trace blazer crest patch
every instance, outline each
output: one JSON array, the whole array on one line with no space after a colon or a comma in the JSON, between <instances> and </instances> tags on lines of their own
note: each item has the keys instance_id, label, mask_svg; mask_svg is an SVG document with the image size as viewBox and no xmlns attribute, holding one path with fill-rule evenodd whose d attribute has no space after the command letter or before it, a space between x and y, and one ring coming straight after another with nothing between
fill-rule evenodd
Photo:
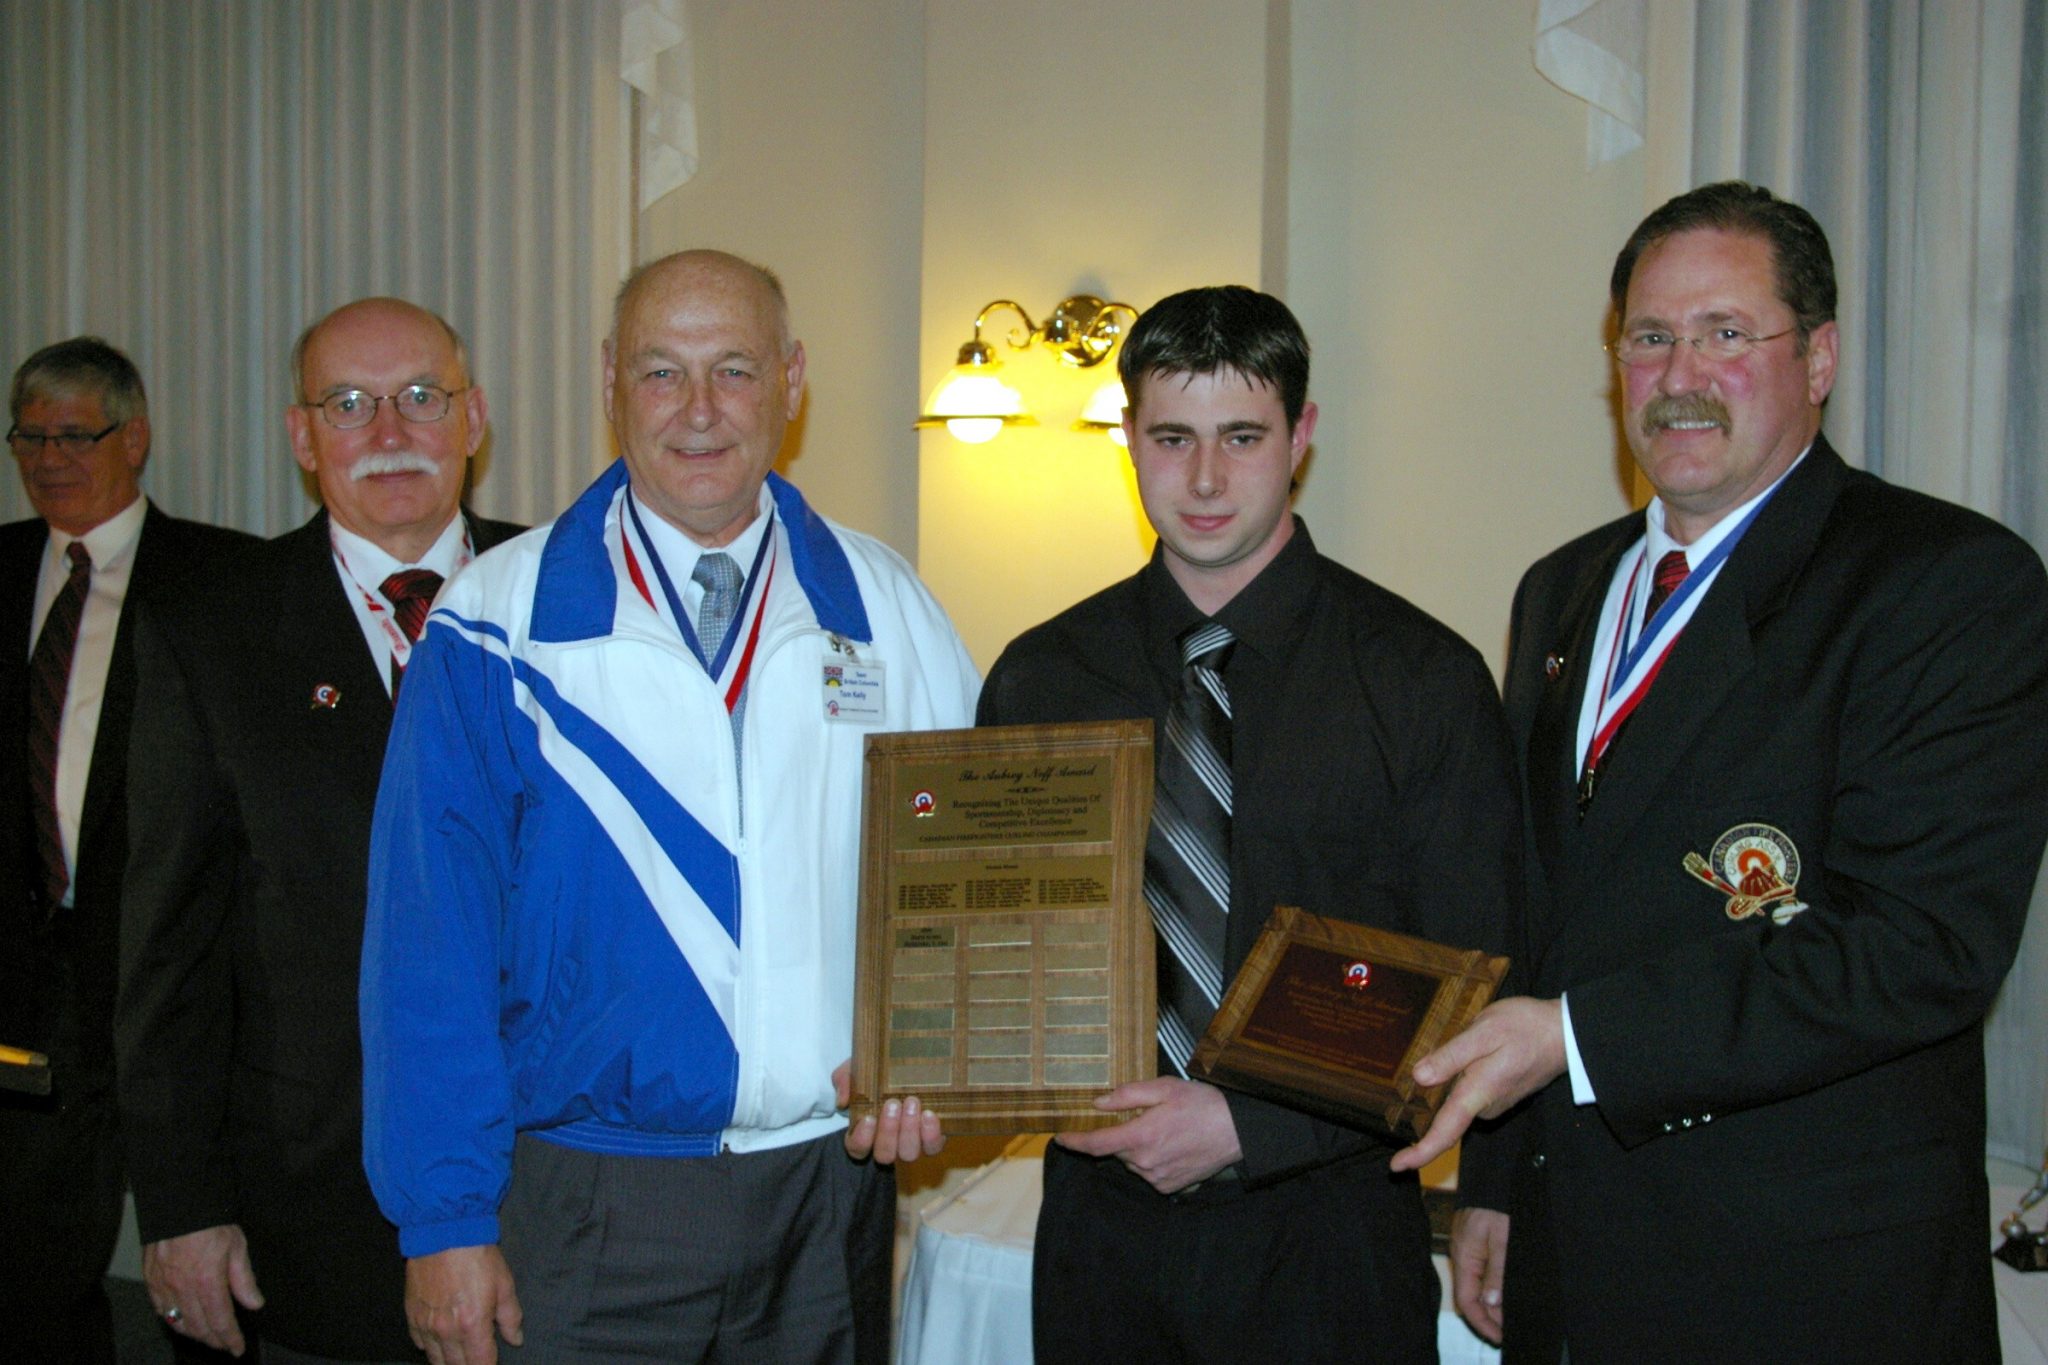
<instances>
[{"instance_id":1,"label":"blazer crest patch","mask_svg":"<svg viewBox=\"0 0 2048 1365\"><path fill-rule=\"evenodd\" d=\"M1740 921L1767 911L1776 924L1782 925L1808 907L1796 897L1801 864L1797 847L1787 834L1774 826L1755 822L1739 824L1720 834L1706 858L1689 851L1682 862L1687 873L1726 896L1725 912L1731 920Z\"/></svg>"}]
</instances>

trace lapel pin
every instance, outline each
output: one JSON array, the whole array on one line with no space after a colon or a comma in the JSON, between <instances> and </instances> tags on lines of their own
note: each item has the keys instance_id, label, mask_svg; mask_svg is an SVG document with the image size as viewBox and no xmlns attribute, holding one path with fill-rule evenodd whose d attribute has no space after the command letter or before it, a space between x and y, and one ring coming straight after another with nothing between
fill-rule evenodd
<instances>
[{"instance_id":1,"label":"lapel pin","mask_svg":"<svg viewBox=\"0 0 2048 1365\"><path fill-rule=\"evenodd\" d=\"M1564 656L1557 653L1551 653L1546 658L1543 665L1545 678L1549 681L1556 682L1561 678L1565 661Z\"/></svg>"},{"instance_id":2,"label":"lapel pin","mask_svg":"<svg viewBox=\"0 0 2048 1365\"><path fill-rule=\"evenodd\" d=\"M313 687L309 709L314 710L334 710L341 700L340 688L330 683L320 683Z\"/></svg>"}]
</instances>

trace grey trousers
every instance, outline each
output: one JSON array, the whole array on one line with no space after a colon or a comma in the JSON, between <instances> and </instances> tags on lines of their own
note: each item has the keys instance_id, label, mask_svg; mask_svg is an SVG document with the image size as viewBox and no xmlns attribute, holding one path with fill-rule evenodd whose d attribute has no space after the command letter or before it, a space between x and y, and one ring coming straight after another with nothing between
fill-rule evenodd
<instances>
[{"instance_id":1,"label":"grey trousers","mask_svg":"<svg viewBox=\"0 0 2048 1365\"><path fill-rule=\"evenodd\" d=\"M524 1315L524 1345L502 1355L512 1365L554 1365L558 1362L829 1362L840 1365L887 1361L895 1188L893 1170L849 1160L838 1133L774 1151L695 1158L626 1157L588 1153L522 1135L517 1142L511 1186L501 1211L502 1242Z\"/></svg>"}]
</instances>

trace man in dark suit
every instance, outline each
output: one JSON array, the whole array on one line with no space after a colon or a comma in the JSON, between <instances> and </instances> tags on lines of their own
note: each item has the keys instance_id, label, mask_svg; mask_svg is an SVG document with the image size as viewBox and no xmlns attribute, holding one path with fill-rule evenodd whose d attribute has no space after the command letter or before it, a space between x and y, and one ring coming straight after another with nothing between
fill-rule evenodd
<instances>
[{"instance_id":1,"label":"man in dark suit","mask_svg":"<svg viewBox=\"0 0 2048 1365\"><path fill-rule=\"evenodd\" d=\"M167 516L140 496L139 480L151 442L141 375L125 355L97 338L82 337L49 346L26 359L12 379L10 445L36 518L0 528L0 714L6 718L0 765L0 1044L42 1052L51 1060L52 1092L40 1097L0 1089L0 1320L21 1359L111 1362L111 1324L102 1281L120 1221L123 1183L113 1092L112 1018L119 904L128 843L125 792L129 720L135 692L133 601L244 536Z\"/></svg>"},{"instance_id":2,"label":"man in dark suit","mask_svg":"<svg viewBox=\"0 0 2048 1365\"><path fill-rule=\"evenodd\" d=\"M1505 1344L1510 1360L1570 1361L1994 1361L1999 1357L1989 1263L1981 1022L2015 954L2048 826L2048 590L2035 552L1989 519L1851 470L1818 434L1838 355L1833 269L1825 237L1807 212L1746 184L1692 190L1649 215L1623 249L1611 279L1628 441L1657 496L1648 509L1575 540L1529 570L1517 597L1505 693L1527 795L1530 878L1519 987L1416 1071L1427 1084L1462 1071L1437 1130L1396 1164L1424 1161L1470 1120L1534 1097L1501 1127L1468 1140L1453 1252L1461 1311Z\"/></svg>"},{"instance_id":3,"label":"man in dark suit","mask_svg":"<svg viewBox=\"0 0 2048 1365\"><path fill-rule=\"evenodd\" d=\"M361 1068L356 1003L370 821L395 690L439 582L517 528L463 515L459 497L486 420L484 394L470 382L460 340L441 318L397 299L368 299L341 308L308 330L294 355L300 401L286 413L295 458L316 479L326 508L308 524L224 563L210 592L156 605L143 624L131 781L135 838L124 904L118 1024L121 1093L151 1301L180 1334L239 1354L245 1346L233 1303L252 1310L268 1365L311 1359L417 1359L403 1317L403 1266L394 1232L375 1207L361 1165Z\"/></svg>"}]
</instances>

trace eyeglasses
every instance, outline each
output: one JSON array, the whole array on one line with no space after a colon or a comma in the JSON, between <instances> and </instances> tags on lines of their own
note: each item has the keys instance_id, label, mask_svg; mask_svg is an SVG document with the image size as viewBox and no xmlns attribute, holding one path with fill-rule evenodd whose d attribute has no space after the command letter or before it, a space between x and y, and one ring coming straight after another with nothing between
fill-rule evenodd
<instances>
[{"instance_id":1,"label":"eyeglasses","mask_svg":"<svg viewBox=\"0 0 2048 1365\"><path fill-rule=\"evenodd\" d=\"M468 391L466 387L452 392L433 385L416 384L407 386L392 394L377 396L355 389L335 392L316 402L303 403L299 406L318 409L330 426L342 430L352 430L367 426L373 421L382 402L392 401L398 414L407 421L415 423L432 423L443 419L448 412L455 394Z\"/></svg>"},{"instance_id":2,"label":"eyeglasses","mask_svg":"<svg viewBox=\"0 0 2048 1365\"><path fill-rule=\"evenodd\" d=\"M1620 364L1631 367L1661 366L1667 363L1679 342L1690 343L1699 355L1711 361L1726 363L1742 359L1756 345L1789 335L1798 330L1795 326L1773 334L1758 336L1730 326L1719 326L1700 336L1681 336L1664 329L1644 328L1625 333L1606 346Z\"/></svg>"},{"instance_id":3,"label":"eyeglasses","mask_svg":"<svg viewBox=\"0 0 2048 1365\"><path fill-rule=\"evenodd\" d=\"M28 459L41 447L53 447L62 455L76 457L84 455L123 424L118 420L96 433L65 431L50 433L26 432L12 426L7 433L6 439L14 455L21 459Z\"/></svg>"}]
</instances>

